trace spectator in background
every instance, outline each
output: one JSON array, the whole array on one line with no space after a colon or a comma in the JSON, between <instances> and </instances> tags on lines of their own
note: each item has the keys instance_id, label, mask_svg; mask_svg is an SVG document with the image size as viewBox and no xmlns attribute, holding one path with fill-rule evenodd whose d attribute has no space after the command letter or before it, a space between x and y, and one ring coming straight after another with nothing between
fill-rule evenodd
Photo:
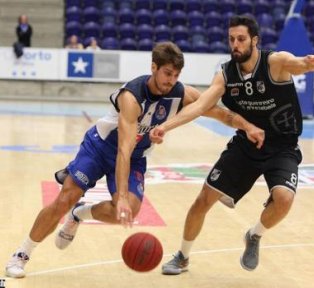
<instances>
[{"instance_id":1,"label":"spectator in background","mask_svg":"<svg viewBox=\"0 0 314 288\"><path fill-rule=\"evenodd\" d=\"M84 49L83 45L79 42L78 37L76 35L72 35L68 40L68 44L65 47L65 48L70 49L80 49L78 50Z\"/></svg>"},{"instance_id":2,"label":"spectator in background","mask_svg":"<svg viewBox=\"0 0 314 288\"><path fill-rule=\"evenodd\" d=\"M86 50L101 50L101 49L98 45L97 38L96 40L93 36L93 39L92 37L89 44L90 45L86 47Z\"/></svg>"},{"instance_id":3,"label":"spectator in background","mask_svg":"<svg viewBox=\"0 0 314 288\"><path fill-rule=\"evenodd\" d=\"M16 28L16 32L18 39L18 43L22 44L25 47L31 47L31 39L33 31L32 27L28 22L28 18L27 16L23 14L24 15L20 15L18 19L18 24Z\"/></svg>"}]
</instances>

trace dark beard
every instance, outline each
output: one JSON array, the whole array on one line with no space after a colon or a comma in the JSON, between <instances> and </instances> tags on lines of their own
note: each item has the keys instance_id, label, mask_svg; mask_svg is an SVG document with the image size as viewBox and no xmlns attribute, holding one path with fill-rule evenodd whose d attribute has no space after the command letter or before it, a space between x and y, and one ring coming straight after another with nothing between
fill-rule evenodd
<instances>
[{"instance_id":1,"label":"dark beard","mask_svg":"<svg viewBox=\"0 0 314 288\"><path fill-rule=\"evenodd\" d=\"M252 45L251 45L248 51L247 50L244 54L237 56L239 55L234 55L233 51L231 54L231 56L232 60L233 60L238 63L240 63L240 64L245 62L250 59L250 56L251 58L253 48Z\"/></svg>"}]
</instances>

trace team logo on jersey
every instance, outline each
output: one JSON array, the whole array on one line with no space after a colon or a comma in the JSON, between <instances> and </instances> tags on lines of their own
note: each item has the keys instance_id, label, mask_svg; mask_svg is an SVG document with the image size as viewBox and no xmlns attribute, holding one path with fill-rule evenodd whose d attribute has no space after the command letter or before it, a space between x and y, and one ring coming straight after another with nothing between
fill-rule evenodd
<instances>
[{"instance_id":1,"label":"team logo on jersey","mask_svg":"<svg viewBox=\"0 0 314 288\"><path fill-rule=\"evenodd\" d=\"M239 89L237 88L232 88L231 91L231 96L239 96Z\"/></svg>"},{"instance_id":2,"label":"team logo on jersey","mask_svg":"<svg viewBox=\"0 0 314 288\"><path fill-rule=\"evenodd\" d=\"M155 113L157 119L160 120L164 119L166 116L166 109L163 105L159 105L156 112Z\"/></svg>"},{"instance_id":3,"label":"team logo on jersey","mask_svg":"<svg viewBox=\"0 0 314 288\"><path fill-rule=\"evenodd\" d=\"M210 175L211 182L212 181L216 181L219 177L222 171L215 168L216 169L213 169Z\"/></svg>"},{"instance_id":4,"label":"team logo on jersey","mask_svg":"<svg viewBox=\"0 0 314 288\"><path fill-rule=\"evenodd\" d=\"M265 93L266 87L265 89L265 85L263 81L257 81L256 83L258 92L263 93Z\"/></svg>"}]
</instances>

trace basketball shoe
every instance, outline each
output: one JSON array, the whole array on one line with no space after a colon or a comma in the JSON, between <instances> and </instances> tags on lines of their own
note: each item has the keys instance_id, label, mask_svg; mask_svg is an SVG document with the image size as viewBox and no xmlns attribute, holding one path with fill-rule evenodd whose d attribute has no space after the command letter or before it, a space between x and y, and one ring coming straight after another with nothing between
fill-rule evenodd
<instances>
[{"instance_id":1,"label":"basketball shoe","mask_svg":"<svg viewBox=\"0 0 314 288\"><path fill-rule=\"evenodd\" d=\"M75 205L68 215L66 220L63 226L58 232L55 239L55 245L60 249L64 249L68 247L71 243L73 240L75 236L80 223L83 222L75 215L74 214L74 210L79 207L85 204L86 203L80 202Z\"/></svg>"},{"instance_id":2,"label":"basketball shoe","mask_svg":"<svg viewBox=\"0 0 314 288\"><path fill-rule=\"evenodd\" d=\"M245 247L246 245L245 250L241 258L240 259L241 266L245 269L249 271L251 271L255 269L258 265L259 259L259 248L261 236L255 235L257 234L250 235L250 231L247 231L247 232L244 237Z\"/></svg>"},{"instance_id":3,"label":"basketball shoe","mask_svg":"<svg viewBox=\"0 0 314 288\"><path fill-rule=\"evenodd\" d=\"M189 259L184 257L181 251L178 251L174 256L173 254L173 259L166 263L162 266L162 274L167 275L177 275L182 273L183 272L188 271L188 269L187 267L189 263Z\"/></svg>"},{"instance_id":4,"label":"basketball shoe","mask_svg":"<svg viewBox=\"0 0 314 288\"><path fill-rule=\"evenodd\" d=\"M23 252L18 252L14 254L8 262L6 266L6 276L13 278L21 278L25 277L25 273L24 268L25 264L29 261L29 257Z\"/></svg>"}]
</instances>

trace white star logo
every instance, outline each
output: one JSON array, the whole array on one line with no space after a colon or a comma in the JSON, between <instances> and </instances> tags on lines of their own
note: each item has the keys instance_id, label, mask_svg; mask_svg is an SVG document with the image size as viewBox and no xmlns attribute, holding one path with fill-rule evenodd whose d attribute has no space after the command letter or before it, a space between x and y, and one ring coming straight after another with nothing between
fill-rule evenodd
<instances>
[{"instance_id":1,"label":"white star logo","mask_svg":"<svg viewBox=\"0 0 314 288\"><path fill-rule=\"evenodd\" d=\"M79 57L77 61L73 61L72 64L75 67L74 72L74 73L78 73L80 72L84 74L86 73L86 68L89 64L88 62L84 62L82 58L83 57Z\"/></svg>"}]
</instances>

